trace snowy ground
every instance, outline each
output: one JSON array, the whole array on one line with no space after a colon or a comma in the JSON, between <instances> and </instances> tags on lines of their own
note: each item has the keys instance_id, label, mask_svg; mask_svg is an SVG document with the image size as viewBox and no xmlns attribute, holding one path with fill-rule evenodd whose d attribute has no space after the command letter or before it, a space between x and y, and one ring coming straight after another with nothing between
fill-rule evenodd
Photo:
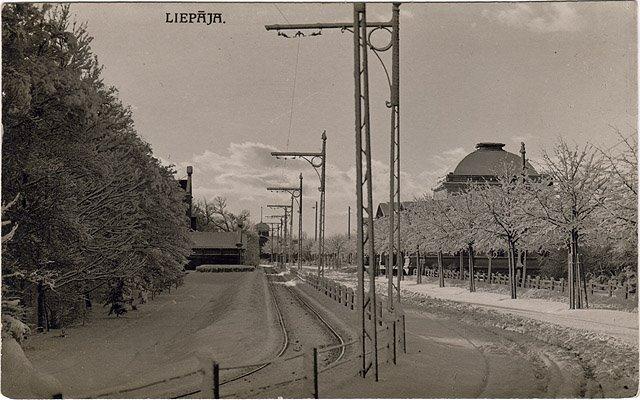
<instances>
[{"instance_id":1,"label":"snowy ground","mask_svg":"<svg viewBox=\"0 0 640 400\"><path fill-rule=\"evenodd\" d=\"M437 283L429 283L415 284L415 276L407 276L402 283L402 289L406 296L426 296L434 298L469 304L516 315L558 325L565 327L581 329L600 334L604 334L624 341L629 344L638 346L638 313L605 309L598 309L594 308L579 310L570 310L567 303L543 299L522 298L513 300L509 295L500 293L481 291L470 293L467 288L456 286L439 287ZM333 270L327 270L324 276L355 288L356 279L355 274L345 273ZM381 293L386 293L386 278L378 277L377 284ZM312 273L316 270L314 266L309 266L304 269Z\"/></svg>"},{"instance_id":2,"label":"snowy ground","mask_svg":"<svg viewBox=\"0 0 640 400\"><path fill-rule=\"evenodd\" d=\"M437 316L469 326L466 330L478 327L501 337L513 336L516 347L547 365L544 370L550 384L560 388L566 385L574 385L572 394L555 390L556 394L545 393L544 397L630 397L636 395L638 387L638 346L637 313L593 309L570 311L565 303L532 299L511 300L508 296L497 293L484 292L471 293L460 287L439 288L436 284L417 284L408 278L403 285L404 306L406 311L409 336L423 336L422 329L431 329L432 324L420 325L420 319L409 322L409 318L418 314L427 319ZM356 286L354 273L342 273L331 270L324 273L327 277L351 287ZM404 375L411 376L419 364L403 367L404 371L395 370L390 372L400 378ZM378 294L385 298L387 278L381 277L377 285ZM495 397L519 397L522 395L508 390ZM387 383L397 390L404 390L394 379ZM411 381L406 390L419 390L419 385ZM347 385L358 385L358 381L354 380ZM567 372L575 378L561 376ZM559 375L560 382L552 382ZM309 267L308 272L314 272L315 268ZM422 327L416 331L416 322ZM366 394L367 386L361 384Z\"/></svg>"},{"instance_id":3,"label":"snowy ground","mask_svg":"<svg viewBox=\"0 0 640 400\"><path fill-rule=\"evenodd\" d=\"M380 383L357 377L358 360L320 374L321 397L608 397L633 396L638 386L637 314L597 310L569 311L564 303L526 299L513 301L498 293L469 293L458 287L439 288L431 283L417 285L408 278L403 287L407 322L408 354L400 357L397 367L381 361ZM269 298L270 294L261 270L241 273L210 273L190 272L179 289L162 295L121 318L106 317L106 309L98 308L92 322L68 329L65 338L57 331L32 336L25 344L25 352L37 369L51 374L62 383L64 397L83 397L103 394L117 386L130 386L184 373L199 368L198 355L218 360L222 367L259 362L273 357L283 340ZM288 278L287 285L306 294L328 318L337 316L345 321L344 330L353 329L354 313L296 279ZM166 397L179 394L186 382L168 382L160 391L127 392L114 397ZM261 393L259 397L300 397L300 382L286 389L276 389ZM354 287L355 275L328 271L326 276ZM380 278L379 293L384 293L385 278ZM269 382L283 377L277 376L263 379ZM190 385L202 378L195 376Z\"/></svg>"},{"instance_id":4,"label":"snowy ground","mask_svg":"<svg viewBox=\"0 0 640 400\"><path fill-rule=\"evenodd\" d=\"M270 302L265 300L269 295L263 281L264 275L260 272L226 273L214 274L195 272L187 273L184 285L170 293L165 293L119 318L107 317L107 309L96 307L94 318L88 324L67 329L65 338L57 331L34 335L24 344L25 353L37 369L51 374L62 383L64 397L83 397L101 394L121 385L132 386L165 377L182 374L199 368L198 356L203 355L219 361L222 366L253 363L272 356L279 339L279 332L271 313ZM121 397L137 397L137 393L129 393Z\"/></svg>"}]
</instances>

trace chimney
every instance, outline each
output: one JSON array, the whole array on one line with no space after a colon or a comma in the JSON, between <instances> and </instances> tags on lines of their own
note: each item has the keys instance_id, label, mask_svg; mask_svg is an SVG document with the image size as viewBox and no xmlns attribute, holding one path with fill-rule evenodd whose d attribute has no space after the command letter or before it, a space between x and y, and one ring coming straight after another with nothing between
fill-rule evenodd
<instances>
[{"instance_id":1,"label":"chimney","mask_svg":"<svg viewBox=\"0 0 640 400\"><path fill-rule=\"evenodd\" d=\"M524 174L526 170L526 156L525 143L523 142L521 142L521 146L520 150L522 162L522 168Z\"/></svg>"},{"instance_id":2,"label":"chimney","mask_svg":"<svg viewBox=\"0 0 640 400\"><path fill-rule=\"evenodd\" d=\"M193 207L192 182L193 166L187 166L187 184L186 189L188 201L188 214L190 221L190 226L192 230L196 231L196 219L193 215Z\"/></svg>"}]
</instances>

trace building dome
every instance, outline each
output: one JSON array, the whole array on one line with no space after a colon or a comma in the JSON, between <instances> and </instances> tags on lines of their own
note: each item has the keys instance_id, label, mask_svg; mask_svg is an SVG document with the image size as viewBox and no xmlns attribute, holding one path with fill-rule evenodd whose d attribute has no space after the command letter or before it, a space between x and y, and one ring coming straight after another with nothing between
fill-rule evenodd
<instances>
[{"instance_id":1,"label":"building dome","mask_svg":"<svg viewBox=\"0 0 640 400\"><path fill-rule=\"evenodd\" d=\"M496 143L484 142L476 144L476 150L469 154L460 161L454 170L453 175L464 176L484 176L493 175L491 176L501 175L504 171L505 167L514 174L521 174L522 159L520 156L503 150L505 144L501 143ZM538 175L535 170L527 161L527 173L530 175Z\"/></svg>"}]
</instances>

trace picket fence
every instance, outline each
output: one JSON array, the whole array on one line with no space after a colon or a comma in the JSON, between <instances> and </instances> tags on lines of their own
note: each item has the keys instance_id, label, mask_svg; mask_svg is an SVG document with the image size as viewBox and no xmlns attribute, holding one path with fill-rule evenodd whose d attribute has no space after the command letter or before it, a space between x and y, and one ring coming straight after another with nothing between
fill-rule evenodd
<instances>
[{"instance_id":1,"label":"picket fence","mask_svg":"<svg viewBox=\"0 0 640 400\"><path fill-rule=\"evenodd\" d=\"M587 290L592 294L605 294L609 297L617 296L627 299L631 297L637 297L637 285L633 283L621 283L614 279L610 279L605 284L594 280L590 280L586 282ZM533 276L527 275L523 281L518 270L516 277L517 286L526 288L543 289L560 292L564 293L567 288L567 281L563 278L557 280L552 278L544 278L540 276ZM492 273L489 275L485 272L477 272L474 274L476 282L484 282L489 284L508 285L509 281L508 275L497 273ZM444 270L444 275L445 279L450 279L461 280L460 270ZM430 268L422 268L422 276L438 278L438 270ZM468 280L469 276L469 272L465 270L463 279Z\"/></svg>"}]
</instances>

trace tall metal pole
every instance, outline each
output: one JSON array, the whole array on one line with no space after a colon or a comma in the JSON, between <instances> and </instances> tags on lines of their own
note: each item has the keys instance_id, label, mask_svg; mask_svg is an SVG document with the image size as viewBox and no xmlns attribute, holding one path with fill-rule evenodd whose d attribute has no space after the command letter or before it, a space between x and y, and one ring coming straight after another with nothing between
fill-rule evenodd
<instances>
[{"instance_id":1,"label":"tall metal pole","mask_svg":"<svg viewBox=\"0 0 640 400\"><path fill-rule=\"evenodd\" d=\"M272 224L270 224L270 263L273 264L273 260L274 244L273 242L275 238L274 237L274 225Z\"/></svg>"},{"instance_id":2,"label":"tall metal pole","mask_svg":"<svg viewBox=\"0 0 640 400\"><path fill-rule=\"evenodd\" d=\"M366 5L362 3L354 3L353 37L354 41L355 119L356 161L356 190L357 194L358 242L357 248L358 260L358 312L361 328L360 340L361 350L361 376L365 377L370 368L374 368L375 380L378 381L377 326L377 303L375 293L375 278L374 264L375 256L373 222L372 186L370 133L369 93L368 80L368 54L366 12ZM368 249L369 267L369 291L365 294L365 258Z\"/></svg>"},{"instance_id":3,"label":"tall metal pole","mask_svg":"<svg viewBox=\"0 0 640 400\"><path fill-rule=\"evenodd\" d=\"M287 215L288 213L286 208L285 207L284 222L284 246L285 246L283 254L283 259L284 257L283 263L285 267L289 261L288 256L289 255L288 251L288 247L287 222Z\"/></svg>"},{"instance_id":4,"label":"tall metal pole","mask_svg":"<svg viewBox=\"0 0 640 400\"><path fill-rule=\"evenodd\" d=\"M298 199L299 203L299 207L298 214L299 212L298 231L298 270L302 272L302 244L303 222L303 217L302 219L303 211L303 176L300 172L299 179L299 197Z\"/></svg>"},{"instance_id":5,"label":"tall metal pole","mask_svg":"<svg viewBox=\"0 0 640 400\"><path fill-rule=\"evenodd\" d=\"M278 250L278 255L281 265L283 262L283 249L282 245L283 233L283 229L285 217L284 215L280 220L278 236L278 245L279 243ZM286 216L286 212L285 210L285 214Z\"/></svg>"},{"instance_id":6,"label":"tall metal pole","mask_svg":"<svg viewBox=\"0 0 640 400\"><path fill-rule=\"evenodd\" d=\"M347 236L348 240L352 239L351 238L351 209L349 205L348 207L348 219Z\"/></svg>"},{"instance_id":7,"label":"tall metal pole","mask_svg":"<svg viewBox=\"0 0 640 400\"><path fill-rule=\"evenodd\" d=\"M271 152L271 155L277 158L301 158L310 163L316 172L320 181L320 205L319 212L316 205L316 210L319 215L316 219L319 223L319 227L316 231L316 241L319 237L318 250L319 250L318 265L318 276L324 275L324 253L325 211L326 207L325 200L326 185L325 183L326 161L326 139L327 141L326 131L322 132L322 149L320 153L314 152L298 152L294 151L278 152ZM274 26L266 26L266 30L277 29L281 29L279 24ZM288 25L283 28L288 29L296 25Z\"/></svg>"},{"instance_id":8,"label":"tall metal pole","mask_svg":"<svg viewBox=\"0 0 640 400\"><path fill-rule=\"evenodd\" d=\"M289 230L289 246L287 247L288 251L289 264L292 266L293 264L292 254L293 238L293 225L294 207L293 209L294 203L294 198L292 194L291 197L291 204L290 208L291 212L289 222L290 223Z\"/></svg>"},{"instance_id":9,"label":"tall metal pole","mask_svg":"<svg viewBox=\"0 0 640 400\"><path fill-rule=\"evenodd\" d=\"M320 260L319 264L321 276L324 276L325 262L325 257L324 253L325 245L325 225L326 203L325 195L326 191L326 142L327 138L326 131L323 131L322 136L322 162L320 178L321 182L320 187L320 236L319 248Z\"/></svg>"},{"instance_id":10,"label":"tall metal pole","mask_svg":"<svg viewBox=\"0 0 640 400\"><path fill-rule=\"evenodd\" d=\"M318 236L318 203L316 200L314 210L315 208L315 215L314 234L314 242L317 242Z\"/></svg>"},{"instance_id":11,"label":"tall metal pole","mask_svg":"<svg viewBox=\"0 0 640 400\"><path fill-rule=\"evenodd\" d=\"M366 4L356 3L354 7L354 23L343 22L265 25L266 30L338 29L352 31L354 42L354 60L356 139L356 154L358 238L357 250L358 262L358 310L362 330L361 339L362 376L365 376L371 366L375 365L376 381L378 377L377 362L377 334L375 324L377 316L376 310L374 272L375 249L373 243L373 213L371 189L371 171L368 76L368 62L367 55L368 47L381 52L388 50L392 46L396 48L394 67L396 74L394 78L396 93L391 98L395 120L392 126L397 130L391 146L399 145L399 48L399 37L398 33L399 21L399 3L394 4L395 22L366 22ZM396 35L390 46L378 49L368 44L367 28L394 28ZM369 272L371 289L366 297L364 291L364 266L368 242L370 267ZM321 204L320 229L321 241L319 246L323 246L324 230L324 204ZM364 316L366 306L371 313L373 325L368 328ZM370 347L373 361L368 363L367 347ZM319 264L319 275L325 266ZM399 205L399 189L397 190L397 202ZM363 187L366 183L366 193L363 193ZM398 285L398 297L401 292ZM399 150L394 153L399 157ZM363 162L366 168L363 172ZM320 198L323 200L324 192ZM397 248L402 248L398 243ZM399 184L394 187L399 188Z\"/></svg>"},{"instance_id":12,"label":"tall metal pole","mask_svg":"<svg viewBox=\"0 0 640 400\"><path fill-rule=\"evenodd\" d=\"M400 213L401 209L400 194L400 100L399 95L400 91L399 62L399 9L400 3L394 3L392 10L392 75L391 98L391 115L392 131L391 146L395 151L394 167L390 167L393 177L392 181L395 181L395 190L390 190L391 194L395 191L395 204L394 211L396 215L396 224L394 228L397 234L397 261L398 267L396 291L398 305L401 301L401 290L400 283L403 278L403 268L404 260L402 256L402 251L400 229Z\"/></svg>"}]
</instances>

